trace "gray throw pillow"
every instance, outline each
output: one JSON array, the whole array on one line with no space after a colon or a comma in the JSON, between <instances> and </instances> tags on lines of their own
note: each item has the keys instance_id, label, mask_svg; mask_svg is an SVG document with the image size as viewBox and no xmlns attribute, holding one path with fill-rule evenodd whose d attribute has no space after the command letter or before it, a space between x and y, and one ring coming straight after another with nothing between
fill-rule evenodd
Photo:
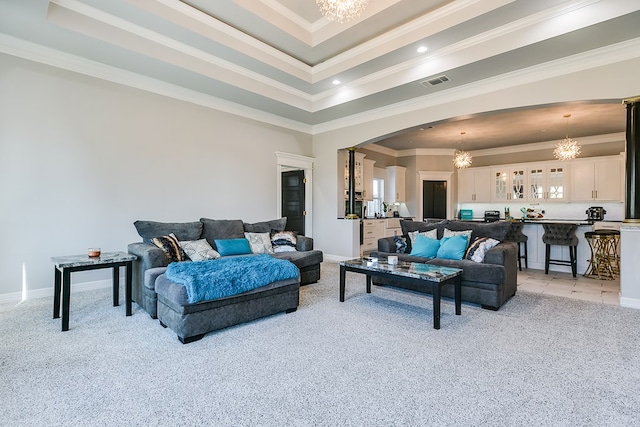
<instances>
[{"instance_id":1,"label":"gray throw pillow","mask_svg":"<svg viewBox=\"0 0 640 427\"><path fill-rule=\"evenodd\" d=\"M215 219L201 218L200 220L203 225L203 230L202 237L206 239L212 247L213 249L218 250L215 244L215 240L222 240L244 238L244 232L243 221L239 219L237 220L219 220Z\"/></svg>"},{"instance_id":2,"label":"gray throw pillow","mask_svg":"<svg viewBox=\"0 0 640 427\"><path fill-rule=\"evenodd\" d=\"M284 231L286 224L287 220L286 216L281 218L263 222L253 223L244 223L244 231L252 233L270 233L274 230L279 232Z\"/></svg>"},{"instance_id":3,"label":"gray throw pillow","mask_svg":"<svg viewBox=\"0 0 640 427\"><path fill-rule=\"evenodd\" d=\"M197 240L202 236L203 224L199 222L167 223L143 220L138 220L134 222L135 229L143 240L143 241L147 241L155 237L168 235L172 233L175 235L178 240Z\"/></svg>"}]
</instances>

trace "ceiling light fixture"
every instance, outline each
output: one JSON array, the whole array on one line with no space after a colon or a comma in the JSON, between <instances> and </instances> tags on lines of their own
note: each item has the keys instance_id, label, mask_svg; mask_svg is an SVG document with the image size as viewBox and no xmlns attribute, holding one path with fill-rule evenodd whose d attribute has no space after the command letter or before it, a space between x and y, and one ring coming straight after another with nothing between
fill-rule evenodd
<instances>
[{"instance_id":1,"label":"ceiling light fixture","mask_svg":"<svg viewBox=\"0 0 640 427\"><path fill-rule=\"evenodd\" d=\"M423 53L427 51L429 49L425 46L420 46L417 50L418 53Z\"/></svg>"},{"instance_id":2,"label":"ceiling light fixture","mask_svg":"<svg viewBox=\"0 0 640 427\"><path fill-rule=\"evenodd\" d=\"M332 81L333 86L334 85L339 85L341 83L340 80L336 80L338 79Z\"/></svg>"},{"instance_id":3,"label":"ceiling light fixture","mask_svg":"<svg viewBox=\"0 0 640 427\"><path fill-rule=\"evenodd\" d=\"M566 114L562 117L566 118L566 137L562 140L557 143L553 153L556 158L563 161L566 160L570 160L576 158L580 154L581 150L581 146L576 140L570 139L568 135L569 119L571 116L571 114Z\"/></svg>"},{"instance_id":4,"label":"ceiling light fixture","mask_svg":"<svg viewBox=\"0 0 640 427\"><path fill-rule=\"evenodd\" d=\"M347 22L358 17L365 8L369 0L315 0L321 12L328 20L343 23Z\"/></svg>"},{"instance_id":5,"label":"ceiling light fixture","mask_svg":"<svg viewBox=\"0 0 640 427\"><path fill-rule=\"evenodd\" d=\"M460 144L460 148L455 151L453 158L453 162L454 166L458 169L463 169L469 167L472 163L472 157L470 153L463 150L463 139L466 132L460 132L461 137Z\"/></svg>"}]
</instances>

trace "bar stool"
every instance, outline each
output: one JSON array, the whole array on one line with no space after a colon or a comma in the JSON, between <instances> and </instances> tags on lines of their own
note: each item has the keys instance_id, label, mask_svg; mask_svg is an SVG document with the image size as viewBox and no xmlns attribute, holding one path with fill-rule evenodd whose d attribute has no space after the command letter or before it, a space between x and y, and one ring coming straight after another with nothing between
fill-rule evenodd
<instances>
[{"instance_id":1,"label":"bar stool","mask_svg":"<svg viewBox=\"0 0 640 427\"><path fill-rule=\"evenodd\" d=\"M619 237L619 231L615 230L601 229L584 233L591 250L591 255L588 268L583 276L607 280L611 280L619 276L619 257L618 253Z\"/></svg>"},{"instance_id":2,"label":"bar stool","mask_svg":"<svg viewBox=\"0 0 640 427\"><path fill-rule=\"evenodd\" d=\"M542 224L544 231L542 239L546 246L545 255L545 274L548 274L550 264L559 265L567 265L571 267L573 277L576 277L577 269L577 258L576 260L578 239L575 233L578 227L578 224L562 223L551 223L549 224ZM551 245L566 246L569 248L569 260L555 259L550 259L550 253Z\"/></svg>"},{"instance_id":3,"label":"bar stool","mask_svg":"<svg viewBox=\"0 0 640 427\"><path fill-rule=\"evenodd\" d=\"M522 233L522 231L524 224L521 222L512 222L509 230L504 239L505 241L512 242L516 242L518 247L518 258L519 270L522 271L522 258L525 262L525 268L528 268L528 255L527 246L528 236ZM522 254L521 247L521 243L524 244L524 255Z\"/></svg>"}]
</instances>

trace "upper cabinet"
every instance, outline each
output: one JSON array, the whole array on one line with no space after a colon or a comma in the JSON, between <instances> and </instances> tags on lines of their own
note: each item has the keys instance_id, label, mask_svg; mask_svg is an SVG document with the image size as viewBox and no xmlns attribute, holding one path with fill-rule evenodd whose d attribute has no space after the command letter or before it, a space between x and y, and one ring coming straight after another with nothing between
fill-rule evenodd
<instances>
[{"instance_id":1,"label":"upper cabinet","mask_svg":"<svg viewBox=\"0 0 640 427\"><path fill-rule=\"evenodd\" d=\"M527 176L527 172L525 167L502 166L491 168L491 200L494 202L505 202L522 200L526 200Z\"/></svg>"},{"instance_id":2,"label":"upper cabinet","mask_svg":"<svg viewBox=\"0 0 640 427\"><path fill-rule=\"evenodd\" d=\"M471 202L490 202L491 196L490 186L486 184L489 183L491 178L491 168L470 168L468 169L461 169L457 171L458 183L458 200L460 203Z\"/></svg>"},{"instance_id":3,"label":"upper cabinet","mask_svg":"<svg viewBox=\"0 0 640 427\"><path fill-rule=\"evenodd\" d=\"M391 203L401 203L406 202L406 168L401 166L390 166L386 168L387 172L387 181L385 184L385 201Z\"/></svg>"},{"instance_id":4,"label":"upper cabinet","mask_svg":"<svg viewBox=\"0 0 640 427\"><path fill-rule=\"evenodd\" d=\"M466 169L458 171L458 199L459 203L506 202L520 201L532 203L541 202L582 202L601 201L618 202L623 201L624 191L624 164L622 156L605 156L590 158L576 159L568 162L548 161L509 165Z\"/></svg>"},{"instance_id":5,"label":"upper cabinet","mask_svg":"<svg viewBox=\"0 0 640 427\"><path fill-rule=\"evenodd\" d=\"M363 189L362 194L364 200L371 201L373 200L373 186L374 172L374 168L375 160L365 159L363 161Z\"/></svg>"},{"instance_id":6,"label":"upper cabinet","mask_svg":"<svg viewBox=\"0 0 640 427\"><path fill-rule=\"evenodd\" d=\"M365 154L355 152L354 161L355 159L354 168L354 174L355 182L354 181L356 197L360 198L364 190L364 162ZM348 198L349 166L349 150L338 150L340 162L344 171L343 176L343 189L344 199Z\"/></svg>"},{"instance_id":7,"label":"upper cabinet","mask_svg":"<svg viewBox=\"0 0 640 427\"><path fill-rule=\"evenodd\" d=\"M531 202L542 201L567 201L567 168L562 164L558 163L556 164L544 164L537 166L531 166L527 168L527 180L528 184L525 199Z\"/></svg>"},{"instance_id":8,"label":"upper cabinet","mask_svg":"<svg viewBox=\"0 0 640 427\"><path fill-rule=\"evenodd\" d=\"M571 192L570 196L572 201L622 201L623 195L623 169L621 157L617 156L599 158L583 159L574 160L571 165Z\"/></svg>"}]
</instances>

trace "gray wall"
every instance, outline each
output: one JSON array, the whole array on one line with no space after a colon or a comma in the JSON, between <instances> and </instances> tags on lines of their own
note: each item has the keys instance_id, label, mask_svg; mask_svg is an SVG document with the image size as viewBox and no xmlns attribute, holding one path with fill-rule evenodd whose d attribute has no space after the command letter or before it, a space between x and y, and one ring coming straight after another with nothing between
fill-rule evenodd
<instances>
[{"instance_id":1,"label":"gray wall","mask_svg":"<svg viewBox=\"0 0 640 427\"><path fill-rule=\"evenodd\" d=\"M273 219L279 214L276 204L277 180L275 151L304 155L312 155L311 136L249 120L180 101L5 55L0 55L0 223L2 228L0 246L0 297L15 297L22 289L52 292L53 274L50 256L85 253L88 247L99 246L105 251L126 251L127 243L140 240L132 224L137 219L168 221L190 221L205 217L255 221ZM74 274L72 282L99 281L110 276L107 270Z\"/></svg>"}]
</instances>

